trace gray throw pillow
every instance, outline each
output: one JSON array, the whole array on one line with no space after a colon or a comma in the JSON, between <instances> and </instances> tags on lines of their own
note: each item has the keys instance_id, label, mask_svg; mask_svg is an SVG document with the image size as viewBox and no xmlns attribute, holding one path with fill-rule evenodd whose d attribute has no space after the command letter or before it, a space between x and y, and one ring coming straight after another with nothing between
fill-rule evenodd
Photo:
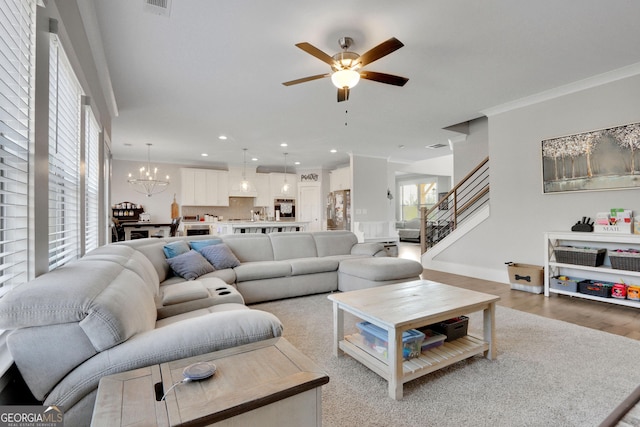
<instances>
[{"instance_id":1,"label":"gray throw pillow","mask_svg":"<svg viewBox=\"0 0 640 427\"><path fill-rule=\"evenodd\" d=\"M218 270L240 266L240 262L227 245L223 243L215 245L207 246L201 249L200 248L200 253Z\"/></svg>"},{"instance_id":2,"label":"gray throw pillow","mask_svg":"<svg viewBox=\"0 0 640 427\"><path fill-rule=\"evenodd\" d=\"M214 267L199 253L195 250L191 249L190 251L172 258L168 258L167 261L176 274L188 280L193 280L202 275L208 273L215 271Z\"/></svg>"}]
</instances>

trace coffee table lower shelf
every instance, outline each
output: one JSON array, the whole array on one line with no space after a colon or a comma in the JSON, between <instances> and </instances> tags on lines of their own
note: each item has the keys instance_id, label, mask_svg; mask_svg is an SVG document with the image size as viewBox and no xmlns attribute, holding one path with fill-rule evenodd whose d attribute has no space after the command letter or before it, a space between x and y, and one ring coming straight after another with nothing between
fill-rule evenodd
<instances>
[{"instance_id":1,"label":"coffee table lower shelf","mask_svg":"<svg viewBox=\"0 0 640 427\"><path fill-rule=\"evenodd\" d=\"M485 353L489 350L489 343L473 335L467 335L453 341L445 342L440 346L424 351L420 356L403 361L403 371L402 384L478 354ZM390 381L391 375L388 363L364 343L364 337L358 333L346 336L339 343L339 348L386 380Z\"/></svg>"}]
</instances>

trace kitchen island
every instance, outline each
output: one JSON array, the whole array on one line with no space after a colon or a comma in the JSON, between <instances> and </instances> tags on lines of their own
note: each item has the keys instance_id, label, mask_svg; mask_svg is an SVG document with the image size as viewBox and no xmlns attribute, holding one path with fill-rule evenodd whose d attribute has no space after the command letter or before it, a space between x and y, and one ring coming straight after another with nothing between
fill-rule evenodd
<instances>
[{"instance_id":1,"label":"kitchen island","mask_svg":"<svg viewBox=\"0 0 640 427\"><path fill-rule=\"evenodd\" d=\"M207 222L200 221L198 222L184 222L181 224L182 232L185 236L192 225L196 225L200 226L205 225L209 226L210 234L224 235L233 234L258 233L286 232L305 231L308 223L296 221L229 221Z\"/></svg>"}]
</instances>

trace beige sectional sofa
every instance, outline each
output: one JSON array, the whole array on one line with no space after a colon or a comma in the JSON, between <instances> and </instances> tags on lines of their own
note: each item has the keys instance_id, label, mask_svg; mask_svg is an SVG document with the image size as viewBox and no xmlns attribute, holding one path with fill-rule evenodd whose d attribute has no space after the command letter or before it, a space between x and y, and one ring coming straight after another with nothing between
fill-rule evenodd
<instances>
[{"instance_id":1,"label":"beige sectional sofa","mask_svg":"<svg viewBox=\"0 0 640 427\"><path fill-rule=\"evenodd\" d=\"M348 232L320 232L316 233L277 233L269 235L227 235L222 240L238 259L240 265L207 273L191 281L175 276L164 254L164 246L180 240L190 242L209 239L205 236L139 240L100 247L79 259L12 290L0 300L0 329L12 330L7 339L8 347L19 370L34 396L46 405L59 405L65 409L65 426L89 425L100 377L107 375L280 336L284 327L273 314L247 307L245 303L347 289L352 278L357 276L357 286L372 286L417 278L423 269L419 263L407 260L380 258L380 262L372 262L375 258L386 254L381 245L357 243L356 236ZM351 276L340 277L340 266L351 262ZM360 277L358 259L365 263L366 277ZM386 274L371 275L376 269Z\"/></svg>"}]
</instances>

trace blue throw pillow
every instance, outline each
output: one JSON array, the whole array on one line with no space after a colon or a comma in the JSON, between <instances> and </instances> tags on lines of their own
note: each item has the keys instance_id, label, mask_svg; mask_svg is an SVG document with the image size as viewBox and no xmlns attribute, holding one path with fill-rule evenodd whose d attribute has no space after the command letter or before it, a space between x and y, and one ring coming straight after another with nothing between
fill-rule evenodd
<instances>
[{"instance_id":1,"label":"blue throw pillow","mask_svg":"<svg viewBox=\"0 0 640 427\"><path fill-rule=\"evenodd\" d=\"M187 252L191 249L188 243L184 241L177 241L164 245L163 250L166 258L172 258Z\"/></svg>"},{"instance_id":2,"label":"blue throw pillow","mask_svg":"<svg viewBox=\"0 0 640 427\"><path fill-rule=\"evenodd\" d=\"M207 246L216 245L222 243L222 239L209 239L207 240L203 240L193 241L189 242L191 249L193 249L200 252L202 248L206 247Z\"/></svg>"},{"instance_id":3,"label":"blue throw pillow","mask_svg":"<svg viewBox=\"0 0 640 427\"><path fill-rule=\"evenodd\" d=\"M190 251L172 258L168 258L167 261L176 274L188 280L193 280L202 275L208 273L215 271L214 267L199 253L194 250L190 250Z\"/></svg>"},{"instance_id":4,"label":"blue throw pillow","mask_svg":"<svg viewBox=\"0 0 640 427\"><path fill-rule=\"evenodd\" d=\"M201 250L202 255L213 265L216 270L220 270L239 266L240 262L227 245L222 243L216 245L212 245L205 247Z\"/></svg>"}]
</instances>

